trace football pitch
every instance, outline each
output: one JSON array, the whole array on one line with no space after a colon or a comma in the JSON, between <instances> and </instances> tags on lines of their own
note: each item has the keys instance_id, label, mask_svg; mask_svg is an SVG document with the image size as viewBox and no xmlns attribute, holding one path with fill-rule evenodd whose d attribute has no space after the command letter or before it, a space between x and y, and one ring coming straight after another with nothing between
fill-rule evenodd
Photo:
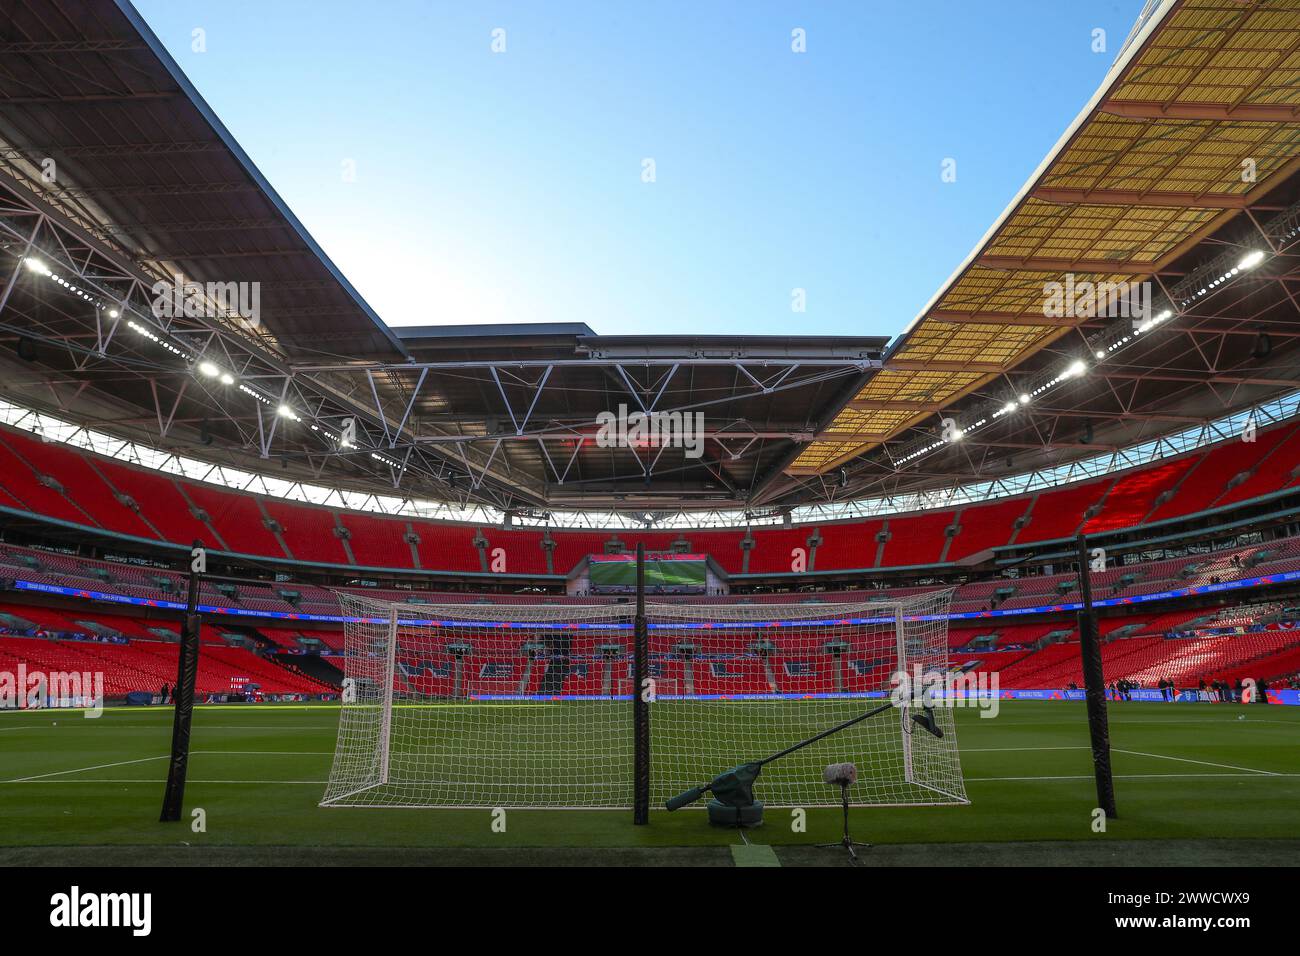
<instances>
[{"instance_id":1,"label":"football pitch","mask_svg":"<svg viewBox=\"0 0 1300 956\"><path fill-rule=\"evenodd\" d=\"M227 705L196 708L184 823L157 823L170 743L172 709L108 709L96 720L75 711L0 712L0 864L115 864L512 863L786 865L826 861L832 851L810 849L812 844L839 840L840 814L833 808L808 809L806 831L795 830L791 810L769 808L765 826L745 833L709 827L701 811L653 811L650 826L633 827L630 811L510 810L502 833L490 810L319 808L334 753L339 709L329 705ZM1109 710L1119 817L1094 831L1095 790L1083 703L1004 701L995 719L969 708L955 711L969 806L861 808L853 811L854 838L872 842L867 864L1267 864L1300 850L1300 707L1193 704L1112 703ZM532 721L574 704L528 702L479 709L484 721L526 714ZM196 833L189 814L201 808L205 830ZM533 754L530 760L553 759L561 767L564 755ZM789 742L773 731L772 750ZM743 708L745 703L714 704L710 707ZM661 745L655 760L672 759ZM740 752L735 761L764 755Z\"/></svg>"}]
</instances>

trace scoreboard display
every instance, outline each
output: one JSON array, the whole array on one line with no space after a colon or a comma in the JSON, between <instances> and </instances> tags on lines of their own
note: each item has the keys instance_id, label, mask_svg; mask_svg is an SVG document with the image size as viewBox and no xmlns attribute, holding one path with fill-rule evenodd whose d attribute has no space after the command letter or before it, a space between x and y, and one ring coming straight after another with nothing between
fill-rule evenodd
<instances>
[{"instance_id":1,"label":"scoreboard display","mask_svg":"<svg viewBox=\"0 0 1300 956\"><path fill-rule=\"evenodd\" d=\"M648 552L645 557L645 587L647 593L672 594L707 593L707 555ZM635 554L589 555L589 579L592 593L617 594L635 593L637 566Z\"/></svg>"}]
</instances>

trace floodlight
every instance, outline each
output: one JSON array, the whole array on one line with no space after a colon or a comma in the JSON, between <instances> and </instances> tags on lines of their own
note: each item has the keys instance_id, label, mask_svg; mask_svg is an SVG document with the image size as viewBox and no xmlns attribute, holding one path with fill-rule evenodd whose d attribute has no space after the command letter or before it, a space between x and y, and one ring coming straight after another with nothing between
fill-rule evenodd
<instances>
[{"instance_id":1,"label":"floodlight","mask_svg":"<svg viewBox=\"0 0 1300 956\"><path fill-rule=\"evenodd\" d=\"M1260 250L1252 250L1243 257L1238 264L1238 268L1244 271L1257 265L1264 259L1264 252Z\"/></svg>"}]
</instances>

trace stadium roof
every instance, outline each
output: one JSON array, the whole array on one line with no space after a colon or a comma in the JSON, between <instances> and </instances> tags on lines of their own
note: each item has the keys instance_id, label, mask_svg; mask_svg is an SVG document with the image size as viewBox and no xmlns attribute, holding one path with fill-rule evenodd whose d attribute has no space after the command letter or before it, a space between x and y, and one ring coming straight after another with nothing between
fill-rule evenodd
<instances>
[{"instance_id":1,"label":"stadium roof","mask_svg":"<svg viewBox=\"0 0 1300 956\"><path fill-rule=\"evenodd\" d=\"M126 0L17 2L0 42L7 68L0 82L0 246L5 254L0 319L0 368L10 398L136 441L239 467L381 493L485 503L504 509L776 507L949 483L1004 470L1053 464L1212 418L1295 387L1295 138L1300 132L1300 0L1164 2L1148 11L1096 95L980 244L898 340L788 336L601 336L582 323L389 329L364 302L272 189ZM1161 328L1120 341L1129 320L1084 313L1044 317L1045 284L1073 281L1152 281ZM599 415L625 404L630 411L703 412L706 439L699 457L646 444L607 449L594 439ZM196 283L246 283L260 294L257 316L240 316L218 287L204 289L198 314L158 315L152 287L179 274ZM1084 375L1062 378L1059 368L1099 350L1107 357ZM961 443L937 441L932 432L943 416L959 424ZM1036 400L1014 416L992 413L1022 391ZM354 442L341 443L349 418L358 425ZM1234 272L1234 264L1257 250L1261 258Z\"/></svg>"},{"instance_id":2,"label":"stadium roof","mask_svg":"<svg viewBox=\"0 0 1300 956\"><path fill-rule=\"evenodd\" d=\"M1213 236L1226 222L1246 215L1300 167L1300 10L1295 2L1243 3L1226 0L1187 0L1154 5L1094 96L988 233L889 351L891 369L871 379L819 440L806 446L790 470L797 474L819 474L895 437L943 407L1002 376L1055 341L1067 337L1087 316L1044 317L1044 286L1072 272L1077 282L1141 281L1175 275L1188 265L1185 255Z\"/></svg>"}]
</instances>

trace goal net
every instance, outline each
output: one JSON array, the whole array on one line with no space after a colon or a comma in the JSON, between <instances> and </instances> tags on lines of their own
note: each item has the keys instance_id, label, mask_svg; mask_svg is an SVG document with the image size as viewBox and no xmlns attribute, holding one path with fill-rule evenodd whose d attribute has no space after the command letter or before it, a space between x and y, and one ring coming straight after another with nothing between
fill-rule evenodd
<instances>
[{"instance_id":1,"label":"goal net","mask_svg":"<svg viewBox=\"0 0 1300 956\"><path fill-rule=\"evenodd\" d=\"M632 714L628 696L633 610L629 605L446 605L396 604L340 592L345 622L343 699L334 764L322 805L438 807L513 807L614 808L632 805Z\"/></svg>"},{"instance_id":2,"label":"goal net","mask_svg":"<svg viewBox=\"0 0 1300 956\"><path fill-rule=\"evenodd\" d=\"M578 808L624 808L633 806L633 686L634 608L630 605L401 605L340 592L345 616L344 687L336 755L322 806ZM738 763L766 757L887 701L897 672L933 676L947 669L947 590L902 601L799 605L647 604L647 615L652 807ZM860 771L849 797L857 804L925 804L965 802L953 720L947 706L933 708L943 736L936 739L910 719L917 706L905 698L898 707L812 744L766 767L755 790L770 807L838 805L840 791L821 782L828 763L853 761Z\"/></svg>"},{"instance_id":3,"label":"goal net","mask_svg":"<svg viewBox=\"0 0 1300 956\"><path fill-rule=\"evenodd\" d=\"M845 604L651 605L649 650L686 690L681 696L659 693L651 710L652 752L651 806L705 782L737 763L768 757L889 701L900 671L918 691L947 672L947 619L951 590L901 600ZM920 805L966 803L952 712L939 694L931 711L944 736L936 738L910 719L922 706L907 693L899 693L899 707L856 724L765 766L755 787L756 797L770 807L839 805L840 790L822 782L826 765L851 761L858 767L858 781L848 792L854 805Z\"/></svg>"}]
</instances>

